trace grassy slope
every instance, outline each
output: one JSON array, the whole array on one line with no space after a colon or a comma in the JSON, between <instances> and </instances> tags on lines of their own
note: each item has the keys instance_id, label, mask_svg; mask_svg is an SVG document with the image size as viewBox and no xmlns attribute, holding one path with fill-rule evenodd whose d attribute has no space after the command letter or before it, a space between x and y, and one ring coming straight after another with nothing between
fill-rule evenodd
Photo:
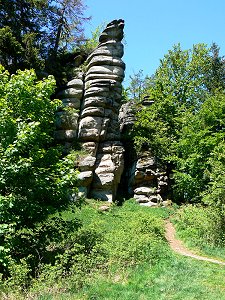
<instances>
[{"instance_id":1,"label":"grassy slope","mask_svg":"<svg viewBox=\"0 0 225 300\"><path fill-rule=\"evenodd\" d=\"M181 239L187 247L191 249L196 253L225 261L225 253L224 249L225 243L224 220L224 216L219 209L215 209L214 207L206 207L190 205L186 205L177 210L172 219L176 229L177 234L177 238Z\"/></svg>"},{"instance_id":2,"label":"grassy slope","mask_svg":"<svg viewBox=\"0 0 225 300\"><path fill-rule=\"evenodd\" d=\"M76 274L56 282L48 279L36 283L30 291L23 294L14 292L9 293L0 299L16 300L28 299L49 300L96 300L100 299L119 300L142 300L146 299L157 300L169 299L184 300L198 299L203 300L225 300L225 267L207 262L199 261L177 255L171 251L164 237L164 218L168 217L170 211L163 209L151 209L139 206L133 202L129 201L122 207L114 207L108 212L101 212L96 208L103 203L92 202L80 209L70 209L62 214L66 220L77 218L81 219L84 225L83 229L104 236L99 241L99 247L104 252L103 259L99 261L92 273L87 273L82 280ZM75 278L79 278L83 284L79 289ZM192 216L192 211L187 212Z\"/></svg>"},{"instance_id":3,"label":"grassy slope","mask_svg":"<svg viewBox=\"0 0 225 300\"><path fill-rule=\"evenodd\" d=\"M51 293L40 292L36 299L42 300L59 299L97 299L121 299L125 300L150 299L154 300L165 299L189 300L192 299L225 300L225 270L224 266L216 265L179 256L171 252L166 243L162 238L161 232L157 232L160 227L163 231L163 219L167 213L161 209L152 209L144 208L130 203L121 208L113 208L111 212L99 213L94 209L89 207L85 207L79 212L79 216L87 227L91 226L98 230L104 232L105 238L104 246L109 252L108 272L97 271L93 274L80 291L70 289L70 291L63 293L59 291L55 293ZM158 235L158 243L154 244L155 236L154 234ZM145 242L150 245L149 249L150 255L145 246ZM145 223L140 231L140 225L141 219ZM148 225L146 222L146 217L151 221ZM157 226L151 222L158 222ZM148 240L148 231L151 238ZM153 232L150 227L154 228Z\"/></svg>"},{"instance_id":4,"label":"grassy slope","mask_svg":"<svg viewBox=\"0 0 225 300\"><path fill-rule=\"evenodd\" d=\"M211 265L189 259L179 257L171 256L170 259L163 260L158 264L152 267L147 264L140 265L130 272L126 280L120 280L123 282L116 282L111 278L100 278L82 291L84 292L77 295L71 295L70 299L126 299L150 299L154 300L163 299L180 299L184 300L197 299L221 300L225 299L225 278L224 280L225 271L222 267L215 265ZM64 299L60 297L59 299Z\"/></svg>"}]
</instances>

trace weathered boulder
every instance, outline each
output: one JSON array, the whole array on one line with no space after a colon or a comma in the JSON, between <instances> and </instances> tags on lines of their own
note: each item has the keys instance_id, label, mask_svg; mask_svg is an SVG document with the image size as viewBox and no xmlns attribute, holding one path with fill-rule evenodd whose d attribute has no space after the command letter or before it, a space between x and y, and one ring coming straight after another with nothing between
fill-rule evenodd
<instances>
[{"instance_id":1,"label":"weathered boulder","mask_svg":"<svg viewBox=\"0 0 225 300\"><path fill-rule=\"evenodd\" d=\"M74 111L75 112L66 112L62 111L56 113L56 129L63 130L67 130L71 129L73 130L77 130L78 125L78 121L79 115L78 113Z\"/></svg>"},{"instance_id":2,"label":"weathered boulder","mask_svg":"<svg viewBox=\"0 0 225 300\"><path fill-rule=\"evenodd\" d=\"M135 121L135 103L134 101L130 101L128 102L123 104L120 109L119 114L120 131L123 132L128 130L131 129Z\"/></svg>"},{"instance_id":3,"label":"weathered boulder","mask_svg":"<svg viewBox=\"0 0 225 300\"><path fill-rule=\"evenodd\" d=\"M92 156L89 156L89 155L79 160L78 167L80 171L91 171L89 170L93 171L94 169L95 164L96 160L96 157Z\"/></svg>"},{"instance_id":4,"label":"weathered boulder","mask_svg":"<svg viewBox=\"0 0 225 300\"><path fill-rule=\"evenodd\" d=\"M143 187L139 187L134 190L134 193L137 195L144 195L148 196L152 195L156 193L156 189L155 188L147 187L141 186Z\"/></svg>"},{"instance_id":5,"label":"weathered boulder","mask_svg":"<svg viewBox=\"0 0 225 300\"><path fill-rule=\"evenodd\" d=\"M110 119L109 118L105 118L93 116L87 116L83 118L82 118L79 124L79 139L82 141L96 141L94 142L104 141L110 121Z\"/></svg>"},{"instance_id":6,"label":"weathered boulder","mask_svg":"<svg viewBox=\"0 0 225 300\"><path fill-rule=\"evenodd\" d=\"M142 151L137 160L135 168L135 171L132 184L134 188L134 198L139 202L150 203L149 206L152 206L152 202L159 206L162 204L163 198L162 198L167 189L168 185L168 178L165 174L165 171L159 168L159 164L156 159L151 153L150 151Z\"/></svg>"},{"instance_id":7,"label":"weathered boulder","mask_svg":"<svg viewBox=\"0 0 225 300\"><path fill-rule=\"evenodd\" d=\"M84 186L86 187L90 185L92 181L93 176L93 172L91 171L83 171L85 172L80 172L78 175L78 177L79 185L83 187Z\"/></svg>"},{"instance_id":8,"label":"weathered boulder","mask_svg":"<svg viewBox=\"0 0 225 300\"><path fill-rule=\"evenodd\" d=\"M79 73L77 78L75 78L68 82L66 85L56 96L62 100L63 106L56 114L56 124L55 139L63 144L64 144L65 152L69 152L72 146L73 142L77 137L78 130L78 126L79 112L84 91L83 73Z\"/></svg>"}]
</instances>

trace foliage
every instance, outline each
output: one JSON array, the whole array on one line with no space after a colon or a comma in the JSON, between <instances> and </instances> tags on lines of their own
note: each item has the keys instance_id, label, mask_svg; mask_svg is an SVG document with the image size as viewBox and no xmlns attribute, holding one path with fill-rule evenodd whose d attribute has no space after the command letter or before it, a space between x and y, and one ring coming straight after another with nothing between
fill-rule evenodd
<instances>
[{"instance_id":1,"label":"foliage","mask_svg":"<svg viewBox=\"0 0 225 300\"><path fill-rule=\"evenodd\" d=\"M85 52L88 55L97 47L99 43L99 39L100 35L103 30L105 26L105 23L99 25L95 30L91 32L91 38L87 39L86 40L85 42L81 43L80 47L79 48Z\"/></svg>"},{"instance_id":2,"label":"foliage","mask_svg":"<svg viewBox=\"0 0 225 300\"><path fill-rule=\"evenodd\" d=\"M127 94L128 92L129 99L133 100L137 102L139 102L144 99L143 98L145 91L145 86L147 78L144 78L143 71L144 70L139 70L138 72L133 74L133 76L129 75L130 82L129 86L126 90Z\"/></svg>"},{"instance_id":3,"label":"foliage","mask_svg":"<svg viewBox=\"0 0 225 300\"><path fill-rule=\"evenodd\" d=\"M117 224L113 226L106 234L106 242L105 246L109 253L112 265L119 264L121 268L123 266L135 265L141 262L147 261L153 264L157 262L164 253L161 249L164 238L164 229L162 220L155 215L149 213L147 209L139 209L136 203L131 201L126 201L121 210L114 213L114 216L117 220Z\"/></svg>"},{"instance_id":4,"label":"foliage","mask_svg":"<svg viewBox=\"0 0 225 300\"><path fill-rule=\"evenodd\" d=\"M225 165L224 140L223 140L217 144L214 148L208 160L209 168L208 174L209 181L207 187L207 189L202 194L203 198L203 202L209 205L213 204L221 209L222 213L224 213L225 211L225 184L224 167Z\"/></svg>"},{"instance_id":5,"label":"foliage","mask_svg":"<svg viewBox=\"0 0 225 300\"><path fill-rule=\"evenodd\" d=\"M206 95L205 76L210 59L209 54L209 49L203 44L194 45L192 50L182 50L179 44L178 44L164 56L159 67L154 75L146 79L145 87L145 94L155 102L149 107L144 109L137 113L137 121L134 127L135 142L140 149L142 144L146 144L154 151L160 151L159 157L163 158L171 154L171 150L174 148L173 143L177 138L177 132L183 121L182 119L188 111L195 111L203 101Z\"/></svg>"},{"instance_id":6,"label":"foliage","mask_svg":"<svg viewBox=\"0 0 225 300\"><path fill-rule=\"evenodd\" d=\"M208 97L203 104L198 113L189 116L183 124L177 144L177 152L174 158L176 165L175 179L176 183L176 189L178 196L187 201L194 200L198 202L204 191L205 197L205 201L208 196L207 203L220 205L221 209L224 204L222 195L218 198L208 195L212 192L212 188L216 192L216 186L220 187L220 193L223 188L222 180L220 185L219 181L222 176L222 171L224 164L221 151L219 155L217 150L222 148L224 138L225 97L224 94L219 93L214 96ZM208 201L210 197L212 201Z\"/></svg>"},{"instance_id":7,"label":"foliage","mask_svg":"<svg viewBox=\"0 0 225 300\"><path fill-rule=\"evenodd\" d=\"M149 79L149 92L157 102L159 98L161 99L169 97L173 100L174 104L185 109L191 107L195 110L204 100L206 90L207 92L206 81L206 74L208 74L210 63L210 48L209 50L205 44L199 44L193 45L193 48L188 50L182 50L180 44L173 46L173 49L168 52L160 62L160 65L153 77Z\"/></svg>"},{"instance_id":8,"label":"foliage","mask_svg":"<svg viewBox=\"0 0 225 300\"><path fill-rule=\"evenodd\" d=\"M168 97L160 101L155 101L151 106L145 107L137 107L136 120L134 125L132 134L137 151L141 151L142 148L147 148L151 149L152 153L161 160L165 159L170 155L172 155L173 151L174 143L177 135L177 131L176 131L179 126L179 120L177 116L179 115L179 111L172 99Z\"/></svg>"},{"instance_id":9,"label":"foliage","mask_svg":"<svg viewBox=\"0 0 225 300\"><path fill-rule=\"evenodd\" d=\"M207 88L210 92L211 93L217 91L217 90L224 91L225 87L225 64L224 57L221 57L219 53L220 49L217 44L213 43L210 49L210 57L209 70L206 75Z\"/></svg>"},{"instance_id":10,"label":"foliage","mask_svg":"<svg viewBox=\"0 0 225 300\"><path fill-rule=\"evenodd\" d=\"M25 254L21 256L22 249L28 245L28 241L24 241L18 242L18 236L31 235L30 229L33 235L33 230L35 222L40 222L46 218L49 214L61 209L67 205L70 199L70 194L75 191L76 181L76 171L74 168L74 153L64 157L62 155L63 148L54 144L54 114L57 108L62 103L58 100L50 100L50 96L53 92L55 87L55 81L51 76L42 81L37 81L34 71L18 71L17 74L11 76L1 66L0 75L0 154L0 244L1 249L0 260L0 271L7 277L10 271L11 260L16 263L21 259L25 259L24 264L29 257L29 253ZM35 246L34 239L31 244ZM28 248L31 252L32 245ZM24 251L28 251L27 247Z\"/></svg>"},{"instance_id":11,"label":"foliage","mask_svg":"<svg viewBox=\"0 0 225 300\"><path fill-rule=\"evenodd\" d=\"M216 248L220 246L222 250L225 245L225 241L224 218L224 213L218 208L207 206L209 207L190 205L181 207L176 213L172 220L176 223L176 228L178 231L179 237L181 237L189 246L194 247L209 253L210 254L216 253ZM219 255L224 258L224 255Z\"/></svg>"},{"instance_id":12,"label":"foliage","mask_svg":"<svg viewBox=\"0 0 225 300\"><path fill-rule=\"evenodd\" d=\"M4 0L4 4L0 2L0 55L0 63L6 67L13 74L17 69L34 68L38 71L43 71L45 66L44 61L57 59L58 55L61 55L73 49L83 40L83 24L88 18L84 17L85 6L82 0L62 0L58 1L48 0Z\"/></svg>"},{"instance_id":13,"label":"foliage","mask_svg":"<svg viewBox=\"0 0 225 300\"><path fill-rule=\"evenodd\" d=\"M47 283L50 285L54 284L60 280L62 283L67 280L68 276L72 277L74 281L74 286L79 287L84 281L83 277L93 268L97 268L98 264L103 260L105 255L103 251L100 247L100 243L102 239L101 235L93 230L82 228L81 222L77 218L67 219L61 215L56 214L48 217L44 222L35 224L32 228L23 228L14 232L13 234L7 234L5 238L11 249L9 257L7 279L4 280L4 286L7 290L14 289L20 291L26 290L32 283L38 284L31 279L35 278L40 286Z\"/></svg>"},{"instance_id":14,"label":"foliage","mask_svg":"<svg viewBox=\"0 0 225 300\"><path fill-rule=\"evenodd\" d=\"M128 201L121 207L112 206L110 211L103 212L98 209L103 203L88 200L89 205L82 206L79 210L72 206L60 215L51 216L47 222L48 226L43 226L43 232L46 233L46 228L52 229L53 234L48 234L44 244L53 255L60 249L62 253L56 258L55 264L42 264L37 278L33 280L31 288L18 291L17 281L23 288L23 278L29 267L21 260L21 265L11 266L15 269L20 266L20 270L14 278L15 285L12 280L5 283L3 296L13 299L82 299L120 299L122 294L124 299L159 299L163 298L180 299L191 299L198 296L205 299L224 299L224 270L219 266L175 255L170 250L164 239L164 218L169 216L164 209L151 209L137 205L133 200ZM196 225L205 226L200 221L208 220L206 225L210 225L210 216L218 221L217 213L211 209L201 217L200 211L196 214L200 217L199 223L195 221ZM76 220L75 231L70 226L72 220ZM214 229L218 228L219 224L213 223ZM149 248L143 243L145 238ZM63 240L59 239L64 235ZM68 225L72 230L68 230Z\"/></svg>"},{"instance_id":15,"label":"foliage","mask_svg":"<svg viewBox=\"0 0 225 300\"><path fill-rule=\"evenodd\" d=\"M11 275L4 283L4 288L7 293L13 288L15 290L26 291L42 293L55 289L59 291L63 288L66 292L79 290L84 284L90 284L97 274L109 274L118 268L122 271L124 268L133 267L145 261L153 265L166 255L163 222L162 218L165 214L162 209L151 211L138 205L133 201L127 201L123 207L112 207L109 212L101 212L98 208L102 203L96 204L83 205L79 211L73 203L65 210L50 216L43 222L36 223L32 228L22 228L16 232L8 233L6 238L8 243L13 250L10 255L14 258L9 260L9 271Z\"/></svg>"},{"instance_id":16,"label":"foliage","mask_svg":"<svg viewBox=\"0 0 225 300\"><path fill-rule=\"evenodd\" d=\"M152 100L151 106L136 105L137 112L132 134L137 150L150 149L157 159L168 165L169 170L174 169L174 197L180 201L200 201L203 196L206 203L224 203L223 196L223 185L222 176L223 160L221 155L220 163L215 163L215 152L224 139L224 58L219 56L219 48L214 43L210 49L204 44L194 45L192 50L182 50L179 43L164 56L159 67L154 75L146 80L145 94ZM215 199L209 197L213 190Z\"/></svg>"}]
</instances>

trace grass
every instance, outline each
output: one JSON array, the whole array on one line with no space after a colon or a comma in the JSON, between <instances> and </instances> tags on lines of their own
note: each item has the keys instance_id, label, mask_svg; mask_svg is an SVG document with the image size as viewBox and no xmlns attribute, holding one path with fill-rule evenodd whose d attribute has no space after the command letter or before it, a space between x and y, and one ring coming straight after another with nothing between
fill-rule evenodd
<instances>
[{"instance_id":1,"label":"grass","mask_svg":"<svg viewBox=\"0 0 225 300\"><path fill-rule=\"evenodd\" d=\"M225 299L225 271L222 267L196 261L187 258L172 256L169 259L163 260L155 266L151 266L145 263L140 265L131 271L125 281L115 283L109 279L99 278L96 282L85 289L83 289L83 293L80 293L78 299L122 299L126 300L131 299L150 299L154 300L163 299L175 299L179 300L202 299L212 300ZM72 297L71 299L76 299Z\"/></svg>"},{"instance_id":2,"label":"grass","mask_svg":"<svg viewBox=\"0 0 225 300\"><path fill-rule=\"evenodd\" d=\"M102 212L97 208L103 204L91 201L79 210L70 209L63 213L65 219L79 218L83 223L83 230L93 230L103 236L99 246L106 254L103 261L87 274L80 288L72 281L76 278L72 276L51 285L46 281L35 285L23 295L14 293L8 294L7 299L66 300L99 300L103 299L114 300L162 300L166 299L181 300L190 300L194 299L207 300L225 300L225 267L207 262L199 261L177 255L171 251L164 237L164 219L171 213L166 209L151 209L139 206L130 200L122 207L113 206L108 212Z\"/></svg>"},{"instance_id":3,"label":"grass","mask_svg":"<svg viewBox=\"0 0 225 300\"><path fill-rule=\"evenodd\" d=\"M209 256L213 258L217 258L221 260L225 261L225 253L224 249L225 245L225 232L224 227L225 217L218 208L210 207L206 207L190 205L186 205L177 210L172 219L173 223L174 222L178 238L182 240L187 247L193 250L197 253L205 256Z\"/></svg>"},{"instance_id":4,"label":"grass","mask_svg":"<svg viewBox=\"0 0 225 300\"><path fill-rule=\"evenodd\" d=\"M124 300L162 300L166 299L181 300L190 300L194 299L209 300L225 300L225 268L221 266L177 256L171 254L169 258L161 261L156 265L152 266L147 263L141 264L133 268L109 274L106 276L100 274L91 282L83 288L80 292L68 293L53 296L48 295L37 298L40 300L74 300L98 300L102 299L115 300L119 299Z\"/></svg>"}]
</instances>

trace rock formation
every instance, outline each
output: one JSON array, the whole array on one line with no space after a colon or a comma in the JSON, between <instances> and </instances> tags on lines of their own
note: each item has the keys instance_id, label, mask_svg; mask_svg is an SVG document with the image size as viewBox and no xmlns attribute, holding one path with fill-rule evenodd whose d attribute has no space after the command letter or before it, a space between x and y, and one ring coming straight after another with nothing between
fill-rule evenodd
<instances>
[{"instance_id":1,"label":"rock formation","mask_svg":"<svg viewBox=\"0 0 225 300\"><path fill-rule=\"evenodd\" d=\"M124 50L121 41L123 37L124 20L115 20L108 24L99 39L99 45L89 56L86 61L86 72L78 77L70 81L65 87L57 96L62 99L64 107L59 110L56 114L56 129L55 138L65 145L65 150L70 149L74 140L79 139L85 154L80 158L78 163L80 186L79 188L81 193L87 196L112 202L115 198L118 184L120 180L123 169L123 155L124 149L120 141L120 134L118 118L120 106L122 90L122 82L124 77L125 63L121 60Z\"/></svg>"},{"instance_id":2,"label":"rock formation","mask_svg":"<svg viewBox=\"0 0 225 300\"><path fill-rule=\"evenodd\" d=\"M78 121L80 112L81 102L83 98L84 85L83 80L83 75L81 72L78 77L68 82L64 89L56 95L58 98L62 99L63 107L59 108L59 110L56 114L56 124L55 139L65 145L65 151L68 152L72 145L74 140L77 138Z\"/></svg>"},{"instance_id":3,"label":"rock formation","mask_svg":"<svg viewBox=\"0 0 225 300\"><path fill-rule=\"evenodd\" d=\"M121 139L125 148L125 171L122 178L123 182L121 186L126 187L128 196L135 198L138 203L145 206L159 206L163 204L163 199L166 198L168 190L168 177L166 172L156 159L152 154L150 150L143 149L137 154L133 144L133 140L128 138L133 125L135 121L135 103L129 102L122 105L119 116L122 135L126 137ZM150 105L154 102L146 99L142 102L143 108Z\"/></svg>"},{"instance_id":4,"label":"rock formation","mask_svg":"<svg viewBox=\"0 0 225 300\"><path fill-rule=\"evenodd\" d=\"M122 89L122 83L124 76L125 64L121 59L123 55L123 46L121 42L123 36L124 20L115 20L107 25L106 29L104 30L99 39L100 44L90 55L87 60L87 69L85 78L84 97L81 109L81 116L78 135L79 140L83 143L83 147L89 154L79 165L81 172L80 177L83 183L83 190L91 197L109 201L113 201L115 197L118 185L123 169L123 147L120 141L120 135L118 117L120 105Z\"/></svg>"},{"instance_id":5,"label":"rock formation","mask_svg":"<svg viewBox=\"0 0 225 300\"><path fill-rule=\"evenodd\" d=\"M159 169L158 165L154 158L149 151L142 151L140 155L136 153L132 140L123 138L121 143L121 135L130 131L135 120L133 108L135 105L131 102L124 104L121 108L122 88L122 83L124 76L125 65L121 58L122 58L124 50L121 41L123 37L124 20L115 20L108 24L99 39L99 45L89 56L86 61L86 71L67 83L65 87L57 96L62 99L63 106L56 114L56 127L55 138L65 145L65 152L68 152L72 147L74 141L78 139L83 149L83 155L79 158L77 166L80 172L79 177L79 192L85 196L112 202L118 193L118 184L119 186L119 191L123 196L125 189L130 197L134 196L137 201L143 205L154 206L162 202L162 197L165 192L167 185L167 180L166 173ZM142 105L151 105L151 101L145 101Z\"/></svg>"}]
</instances>

